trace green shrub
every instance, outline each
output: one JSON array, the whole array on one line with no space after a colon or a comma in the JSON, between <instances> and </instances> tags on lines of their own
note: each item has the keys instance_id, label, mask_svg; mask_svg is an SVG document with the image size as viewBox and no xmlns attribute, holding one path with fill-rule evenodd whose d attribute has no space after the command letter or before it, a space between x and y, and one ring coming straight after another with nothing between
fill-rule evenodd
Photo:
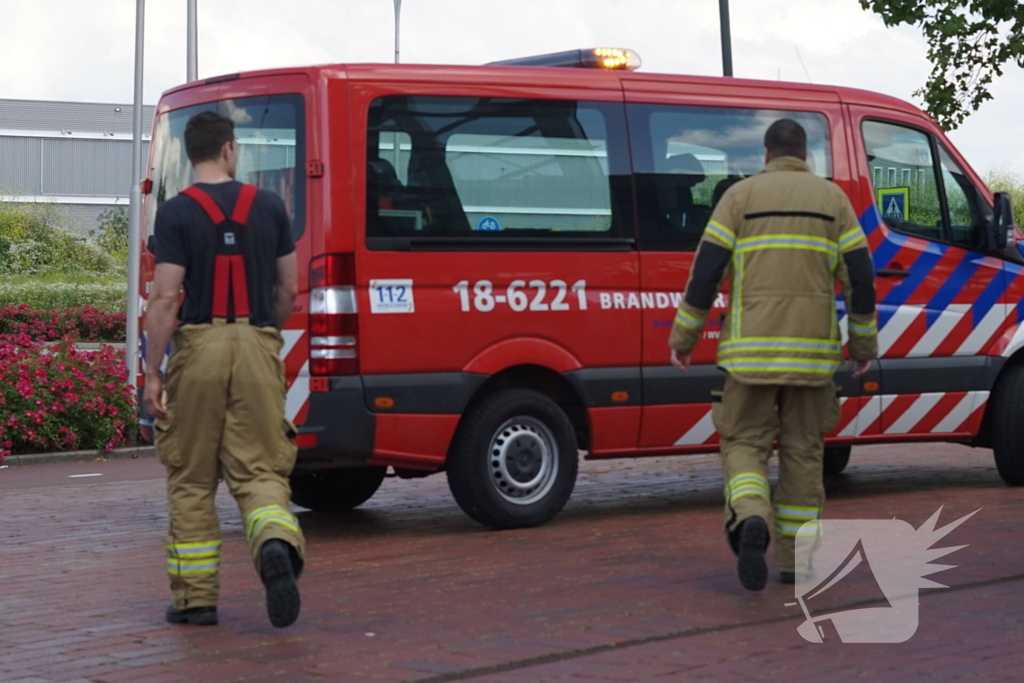
<instances>
[{"instance_id":1,"label":"green shrub","mask_svg":"<svg viewBox=\"0 0 1024 683\"><path fill-rule=\"evenodd\" d=\"M993 192L1007 192L1011 197L1014 212L1015 224L1019 227L1024 228L1024 177L1015 170L992 170L987 174L986 183Z\"/></svg>"},{"instance_id":2,"label":"green shrub","mask_svg":"<svg viewBox=\"0 0 1024 683\"><path fill-rule=\"evenodd\" d=\"M0 279L0 306L26 304L36 309L51 310L59 310L71 308L77 305L91 306L110 313L124 312L126 308L127 294L127 284L123 279L106 277L100 278L85 276L76 277L39 276L5 279Z\"/></svg>"},{"instance_id":3,"label":"green shrub","mask_svg":"<svg viewBox=\"0 0 1024 683\"><path fill-rule=\"evenodd\" d=\"M120 263L101 250L77 239L61 226L68 224L66 214L58 205L43 203L0 203L0 270L6 275L32 275L48 273L75 273L79 272L108 273L114 271Z\"/></svg>"},{"instance_id":4,"label":"green shrub","mask_svg":"<svg viewBox=\"0 0 1024 683\"><path fill-rule=\"evenodd\" d=\"M97 241L99 248L112 258L116 264L126 266L128 255L128 212L125 206L118 206L99 215L100 226Z\"/></svg>"}]
</instances>

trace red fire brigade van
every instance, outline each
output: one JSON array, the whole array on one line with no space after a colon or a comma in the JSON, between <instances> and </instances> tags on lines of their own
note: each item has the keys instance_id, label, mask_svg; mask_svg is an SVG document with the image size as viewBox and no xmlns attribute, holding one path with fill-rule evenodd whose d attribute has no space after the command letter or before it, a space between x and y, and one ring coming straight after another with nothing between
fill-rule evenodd
<instances>
[{"instance_id":1,"label":"red fire brigade van","mask_svg":"<svg viewBox=\"0 0 1024 683\"><path fill-rule=\"evenodd\" d=\"M1024 261L1006 194L992 194L929 117L897 98L847 88L636 72L637 56L628 50L583 50L485 66L341 65L261 71L210 78L168 91L159 101L149 167L146 239L151 233L157 206L192 182L181 138L188 117L207 108L233 118L240 147L239 180L278 192L290 211L300 265L300 298L284 334L288 417L298 425L299 458L292 482L295 503L316 510L342 510L372 497L389 467L402 478L445 471L456 501L476 521L496 528L536 525L557 515L573 489L578 459L702 453L717 449L710 395L724 380L714 363L720 320L729 298L722 293L687 374L669 366L667 338L699 237L717 200L728 187L763 166L762 135L771 121L788 116L808 131L810 169L844 188L857 210L876 261L880 358L860 381L840 372L842 419L830 436L826 471L842 471L853 444L946 441L993 447L999 472L1008 484L1024 485ZM144 247L142 292L153 276L153 255ZM847 337L839 298L840 329Z\"/></svg>"}]
</instances>

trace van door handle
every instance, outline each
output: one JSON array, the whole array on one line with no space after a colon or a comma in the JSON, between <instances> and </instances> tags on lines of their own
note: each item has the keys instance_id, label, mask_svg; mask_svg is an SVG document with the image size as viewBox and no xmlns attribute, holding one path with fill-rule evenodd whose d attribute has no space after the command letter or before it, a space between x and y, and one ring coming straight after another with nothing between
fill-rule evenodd
<instances>
[{"instance_id":1,"label":"van door handle","mask_svg":"<svg viewBox=\"0 0 1024 683\"><path fill-rule=\"evenodd\" d=\"M909 270L899 269L881 269L876 271L876 276L887 277L908 277L912 274Z\"/></svg>"}]
</instances>

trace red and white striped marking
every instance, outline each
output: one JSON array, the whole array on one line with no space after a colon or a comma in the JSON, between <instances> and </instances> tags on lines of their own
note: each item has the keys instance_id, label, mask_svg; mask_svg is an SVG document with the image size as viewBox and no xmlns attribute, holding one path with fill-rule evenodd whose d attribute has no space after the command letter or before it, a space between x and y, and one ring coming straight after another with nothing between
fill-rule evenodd
<instances>
[{"instance_id":1,"label":"red and white striped marking","mask_svg":"<svg viewBox=\"0 0 1024 683\"><path fill-rule=\"evenodd\" d=\"M285 409L286 418L296 423L301 422L307 408L310 394L309 381L309 361L305 346L299 343L305 333L304 329L286 329L281 331L284 342L280 356L286 368L286 375L287 391Z\"/></svg>"},{"instance_id":2,"label":"red and white striped marking","mask_svg":"<svg viewBox=\"0 0 1024 683\"><path fill-rule=\"evenodd\" d=\"M711 409L709 409L673 444L677 446L684 445L702 445L711 441L716 435L716 431L713 422Z\"/></svg>"}]
</instances>

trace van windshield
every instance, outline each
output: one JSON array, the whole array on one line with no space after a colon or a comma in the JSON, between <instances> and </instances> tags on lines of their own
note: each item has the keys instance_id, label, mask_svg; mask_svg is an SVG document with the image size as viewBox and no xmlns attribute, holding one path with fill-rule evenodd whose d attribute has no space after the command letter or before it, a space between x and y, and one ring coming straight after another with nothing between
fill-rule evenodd
<instances>
[{"instance_id":1,"label":"van windshield","mask_svg":"<svg viewBox=\"0 0 1024 683\"><path fill-rule=\"evenodd\" d=\"M297 94L280 94L226 100L173 110L163 114L158 118L153 139L152 167L149 176L153 183L151 200L147 206L146 235L152 235L157 207L193 183L193 170L185 152L183 135L186 124L190 117L201 111L211 110L234 120L239 152L236 179L244 183L249 183L274 192L282 198L291 219L293 238L298 239L304 231L304 121L302 96Z\"/></svg>"}]
</instances>

